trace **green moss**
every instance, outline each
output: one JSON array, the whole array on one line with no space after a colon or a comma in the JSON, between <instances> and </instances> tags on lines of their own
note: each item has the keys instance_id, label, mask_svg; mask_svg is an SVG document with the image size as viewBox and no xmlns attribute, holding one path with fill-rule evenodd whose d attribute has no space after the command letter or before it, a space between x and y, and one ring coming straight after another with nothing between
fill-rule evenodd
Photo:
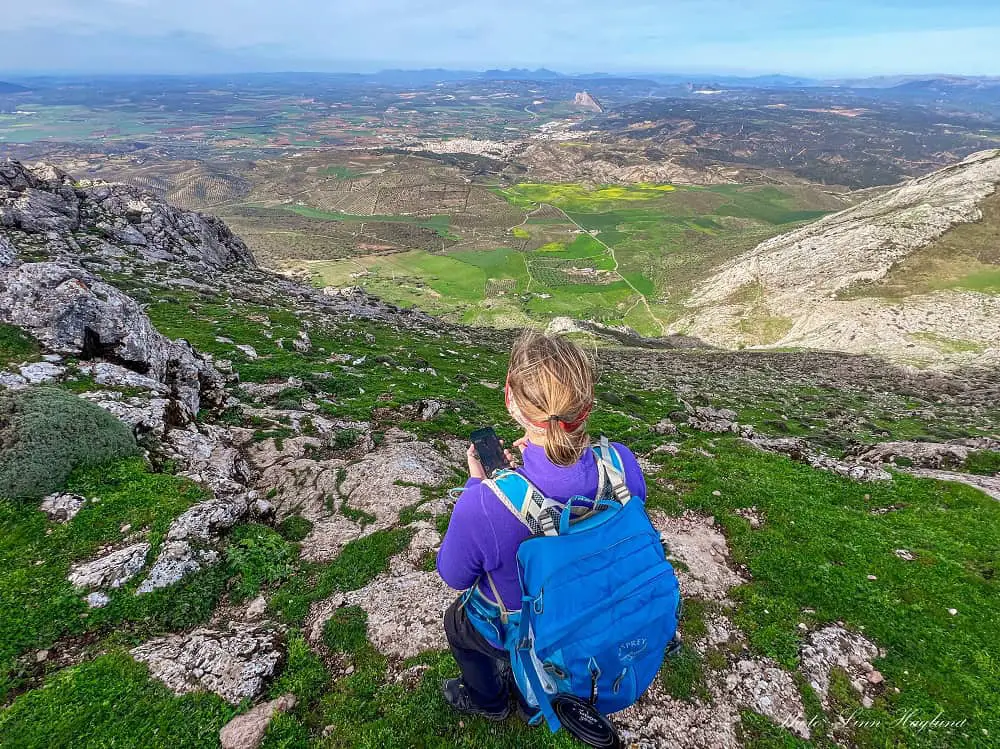
<instances>
[{"instance_id":1,"label":"green moss","mask_svg":"<svg viewBox=\"0 0 1000 749\"><path fill-rule=\"evenodd\" d=\"M967 458L964 466L964 470L970 473L982 475L989 475L1000 474L1000 452L983 450L970 453Z\"/></svg>"},{"instance_id":2,"label":"green moss","mask_svg":"<svg viewBox=\"0 0 1000 749\"><path fill-rule=\"evenodd\" d=\"M333 652L354 653L363 649L367 642L367 613L358 606L339 608L324 626L323 633L324 642Z\"/></svg>"},{"instance_id":3,"label":"green moss","mask_svg":"<svg viewBox=\"0 0 1000 749\"><path fill-rule=\"evenodd\" d=\"M831 670L828 693L829 703L834 713L847 714L861 706L860 696L853 688L850 676L841 668L835 667Z\"/></svg>"},{"instance_id":4,"label":"green moss","mask_svg":"<svg viewBox=\"0 0 1000 749\"><path fill-rule=\"evenodd\" d=\"M313 524L307 519L299 515L291 515L283 520L277 527L280 534L286 539L293 542L299 542L305 539L313 528Z\"/></svg>"},{"instance_id":5,"label":"green moss","mask_svg":"<svg viewBox=\"0 0 1000 749\"><path fill-rule=\"evenodd\" d=\"M89 632L121 629L123 638L140 637L157 631L184 629L207 620L225 587L227 571L225 564L197 573L178 585L138 597L132 594L137 581L111 593L111 603L105 608L88 610L81 592L74 591L66 578L72 562L92 558L104 545L123 545L129 525L133 529L148 528L151 560L172 519L205 497L204 491L192 482L167 475L149 473L143 460L135 458L72 475L66 489L101 501L86 504L74 518L64 524L53 522L31 505L0 499L0 656L0 697L22 680L16 658L23 653L49 647L60 638Z\"/></svg>"},{"instance_id":6,"label":"green moss","mask_svg":"<svg viewBox=\"0 0 1000 749\"><path fill-rule=\"evenodd\" d=\"M706 621L706 616L709 606L707 602L697 598L684 598L680 627L684 639L691 642L699 640L707 636L708 632Z\"/></svg>"},{"instance_id":7,"label":"green moss","mask_svg":"<svg viewBox=\"0 0 1000 749\"><path fill-rule=\"evenodd\" d=\"M5 367L14 364L33 361L37 359L40 353L40 349L36 341L16 326L0 323L0 367Z\"/></svg>"},{"instance_id":8,"label":"green moss","mask_svg":"<svg viewBox=\"0 0 1000 749\"><path fill-rule=\"evenodd\" d=\"M277 532L265 526L254 524L238 526L233 532L226 553L227 560L236 576L232 592L233 602L240 603L260 592L262 587L282 582L292 574L298 553L297 545L288 542Z\"/></svg>"},{"instance_id":9,"label":"green moss","mask_svg":"<svg viewBox=\"0 0 1000 749\"><path fill-rule=\"evenodd\" d=\"M340 509L340 513L346 517L359 525L363 528L375 522L377 518L371 514L359 509L351 507L346 499L341 504Z\"/></svg>"},{"instance_id":10,"label":"green moss","mask_svg":"<svg viewBox=\"0 0 1000 749\"><path fill-rule=\"evenodd\" d=\"M412 530L403 528L395 528L390 530L377 532L351 542L343 550L336 560L327 567L319 576L318 590L327 591L324 596L336 590L349 591L361 588L378 575L387 570L390 558L406 549L412 537Z\"/></svg>"},{"instance_id":11,"label":"green moss","mask_svg":"<svg viewBox=\"0 0 1000 749\"><path fill-rule=\"evenodd\" d=\"M270 606L287 622L302 622L305 618L311 603L329 596L336 591L351 591L362 587L381 573L388 569L389 559L406 548L412 537L412 530L403 527L376 532L348 543L335 560L325 565L301 563L299 570L271 597Z\"/></svg>"},{"instance_id":12,"label":"green moss","mask_svg":"<svg viewBox=\"0 0 1000 749\"><path fill-rule=\"evenodd\" d=\"M198 749L217 745L219 731L235 711L221 699L205 692L176 697L163 685L150 679L147 669L123 653L111 653L86 663L63 670L47 679L44 687L22 695L0 714L0 746L23 749L131 749L135 747L171 749Z\"/></svg>"},{"instance_id":13,"label":"green moss","mask_svg":"<svg viewBox=\"0 0 1000 749\"><path fill-rule=\"evenodd\" d=\"M269 693L274 698L292 692L300 703L307 703L316 699L323 693L329 681L329 675L319 657L313 653L301 632L293 629L288 638L287 662L279 678L271 685Z\"/></svg>"},{"instance_id":14,"label":"green moss","mask_svg":"<svg viewBox=\"0 0 1000 749\"><path fill-rule=\"evenodd\" d=\"M417 568L425 572L437 572L437 555L435 551L427 551L422 555Z\"/></svg>"},{"instance_id":15,"label":"green moss","mask_svg":"<svg viewBox=\"0 0 1000 749\"><path fill-rule=\"evenodd\" d=\"M297 716L288 714L278 714L268 726L261 749L309 749L313 744L310 738L309 728Z\"/></svg>"},{"instance_id":16,"label":"green moss","mask_svg":"<svg viewBox=\"0 0 1000 749\"><path fill-rule=\"evenodd\" d=\"M337 449L347 449L354 446L357 442L360 434L356 429L339 429L334 435L332 439L332 446Z\"/></svg>"},{"instance_id":17,"label":"green moss","mask_svg":"<svg viewBox=\"0 0 1000 749\"><path fill-rule=\"evenodd\" d=\"M665 691L672 697L679 700L692 701L696 698L707 702L710 698L707 688L702 657L690 646L684 644L676 654L666 660L661 671L660 679Z\"/></svg>"},{"instance_id":18,"label":"green moss","mask_svg":"<svg viewBox=\"0 0 1000 749\"><path fill-rule=\"evenodd\" d=\"M829 733L830 725L829 718L825 712L820 697L808 681L805 675L800 671L795 671L792 675L802 701L805 719L810 728L815 743L821 746L826 746L825 738Z\"/></svg>"},{"instance_id":19,"label":"green moss","mask_svg":"<svg viewBox=\"0 0 1000 749\"><path fill-rule=\"evenodd\" d=\"M807 749L816 745L799 738L786 728L777 725L770 719L752 711L743 711L738 729L738 735L743 746L747 749Z\"/></svg>"},{"instance_id":20,"label":"green moss","mask_svg":"<svg viewBox=\"0 0 1000 749\"><path fill-rule=\"evenodd\" d=\"M91 467L105 463L110 460L135 454L137 450L134 438L126 425L100 407L56 388L39 387L0 394L0 496L12 499L37 499L62 488L74 469Z\"/></svg>"},{"instance_id":21,"label":"green moss","mask_svg":"<svg viewBox=\"0 0 1000 749\"><path fill-rule=\"evenodd\" d=\"M704 662L707 667L713 671L720 672L724 670L728 664L728 660L724 651L718 648L709 648L704 655Z\"/></svg>"}]
</instances>

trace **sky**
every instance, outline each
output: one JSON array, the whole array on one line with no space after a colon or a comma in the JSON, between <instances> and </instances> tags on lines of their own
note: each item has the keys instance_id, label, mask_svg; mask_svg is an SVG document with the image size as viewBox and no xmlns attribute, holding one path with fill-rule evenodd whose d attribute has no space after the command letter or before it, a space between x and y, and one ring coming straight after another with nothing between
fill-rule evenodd
<instances>
[{"instance_id":1,"label":"sky","mask_svg":"<svg viewBox=\"0 0 1000 749\"><path fill-rule=\"evenodd\" d=\"M1000 0L597 0L165 0L0 0L0 71L106 73L221 73L293 70L363 72L389 68L446 68L545 67L565 72L781 73L820 77L942 73L1000 76Z\"/></svg>"}]
</instances>

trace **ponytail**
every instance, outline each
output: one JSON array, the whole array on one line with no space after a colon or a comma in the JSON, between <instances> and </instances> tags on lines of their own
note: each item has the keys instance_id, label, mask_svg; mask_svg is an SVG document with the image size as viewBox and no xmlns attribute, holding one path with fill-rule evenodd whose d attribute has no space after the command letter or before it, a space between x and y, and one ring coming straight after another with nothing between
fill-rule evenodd
<instances>
[{"instance_id":1,"label":"ponytail","mask_svg":"<svg viewBox=\"0 0 1000 749\"><path fill-rule=\"evenodd\" d=\"M515 418L527 429L540 435L548 461L560 466L570 466L577 462L589 446L590 441L586 427L594 397L594 382L593 367L584 350L564 337L547 336L536 331L528 331L519 338L513 347L507 385L508 406Z\"/></svg>"},{"instance_id":2,"label":"ponytail","mask_svg":"<svg viewBox=\"0 0 1000 749\"><path fill-rule=\"evenodd\" d=\"M544 438L544 448L548 459L554 464L562 466L570 466L577 462L589 446L590 442L589 436L585 427L585 423L572 432L566 430L563 423L555 415L549 419Z\"/></svg>"}]
</instances>

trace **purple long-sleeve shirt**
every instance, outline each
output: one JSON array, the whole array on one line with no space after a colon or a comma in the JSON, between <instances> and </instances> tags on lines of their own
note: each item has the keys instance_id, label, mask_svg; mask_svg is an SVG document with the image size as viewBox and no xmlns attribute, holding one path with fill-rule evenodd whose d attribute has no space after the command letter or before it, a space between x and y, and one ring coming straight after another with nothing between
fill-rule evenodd
<instances>
[{"instance_id":1,"label":"purple long-sleeve shirt","mask_svg":"<svg viewBox=\"0 0 1000 749\"><path fill-rule=\"evenodd\" d=\"M437 558L437 568L443 581L456 590L467 590L486 572L490 573L507 608L515 611L521 607L521 593L516 557L519 544L531 536L530 531L480 480L470 478L456 504ZM523 466L517 470L528 478L545 496L562 503L575 496L595 497L598 485L598 468L592 451L588 449L576 464L566 467L558 466L549 461L542 447L529 443L523 453ZM614 443L622 460L627 484L633 495L645 501L646 489L644 477L633 453L622 445ZM494 599L485 582L482 591L490 600Z\"/></svg>"}]
</instances>

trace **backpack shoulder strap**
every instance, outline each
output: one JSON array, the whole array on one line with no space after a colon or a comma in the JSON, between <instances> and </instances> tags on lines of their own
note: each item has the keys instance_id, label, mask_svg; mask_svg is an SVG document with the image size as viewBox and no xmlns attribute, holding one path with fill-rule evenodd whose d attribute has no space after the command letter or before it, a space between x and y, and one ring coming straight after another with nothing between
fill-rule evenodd
<instances>
[{"instance_id":1,"label":"backpack shoulder strap","mask_svg":"<svg viewBox=\"0 0 1000 749\"><path fill-rule=\"evenodd\" d=\"M482 481L518 519L535 535L559 535L559 520L562 506L546 497L524 476L516 471L506 470L497 473L492 479L486 479Z\"/></svg>"},{"instance_id":2,"label":"backpack shoulder strap","mask_svg":"<svg viewBox=\"0 0 1000 749\"><path fill-rule=\"evenodd\" d=\"M602 436L599 444L593 448L599 469L599 476L598 499L604 498L605 492L610 488L611 497L616 500L624 506L630 501L632 496L626 482L624 464L621 457L616 448L612 447L607 437Z\"/></svg>"}]
</instances>

